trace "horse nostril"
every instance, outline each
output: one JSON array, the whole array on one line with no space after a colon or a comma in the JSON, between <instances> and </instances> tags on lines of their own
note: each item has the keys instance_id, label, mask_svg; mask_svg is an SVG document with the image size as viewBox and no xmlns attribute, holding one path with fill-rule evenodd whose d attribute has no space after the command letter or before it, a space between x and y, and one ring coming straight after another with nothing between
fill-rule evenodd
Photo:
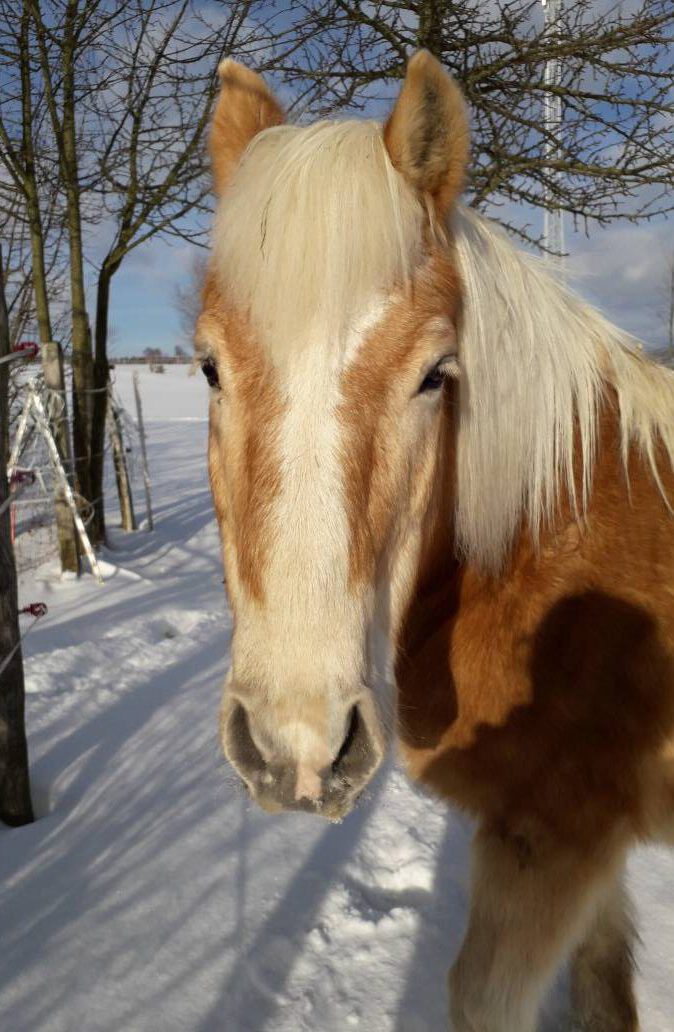
<instances>
[{"instance_id":1,"label":"horse nostril","mask_svg":"<svg viewBox=\"0 0 674 1032\"><path fill-rule=\"evenodd\" d=\"M229 718L226 737L226 752L229 759L246 780L262 775L266 770L267 766L251 735L247 712L242 704L237 702Z\"/></svg>"},{"instance_id":2,"label":"horse nostril","mask_svg":"<svg viewBox=\"0 0 674 1032\"><path fill-rule=\"evenodd\" d=\"M332 764L332 772L336 773L340 764L349 752L353 745L360 721L358 707L354 705L350 713L346 734L339 751Z\"/></svg>"},{"instance_id":3,"label":"horse nostril","mask_svg":"<svg viewBox=\"0 0 674 1032\"><path fill-rule=\"evenodd\" d=\"M305 746L313 744L311 737L297 738L294 725L289 725L290 732L285 735L286 727L270 720L267 712L258 716L254 707L249 709L232 693L224 701L221 719L221 737L224 753L247 787L251 795L262 808L273 813L283 810L300 810L319 814L330 819L340 819L349 811L381 760L382 751L374 708L365 698L345 712L344 734L342 743L333 761L326 764L326 746L320 739L313 752Z\"/></svg>"},{"instance_id":4,"label":"horse nostril","mask_svg":"<svg viewBox=\"0 0 674 1032\"><path fill-rule=\"evenodd\" d=\"M349 716L346 734L339 751L332 764L332 776L345 784L356 787L360 785L369 778L378 765L380 757L375 741L358 706L353 706Z\"/></svg>"}]
</instances>

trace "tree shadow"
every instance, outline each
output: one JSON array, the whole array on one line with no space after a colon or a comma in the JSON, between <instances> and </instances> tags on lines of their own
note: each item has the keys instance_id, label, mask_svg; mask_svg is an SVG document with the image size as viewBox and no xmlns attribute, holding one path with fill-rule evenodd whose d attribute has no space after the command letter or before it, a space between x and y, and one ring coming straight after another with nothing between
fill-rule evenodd
<instances>
[{"instance_id":1,"label":"tree shadow","mask_svg":"<svg viewBox=\"0 0 674 1032\"><path fill-rule=\"evenodd\" d=\"M319 910L334 882L334 878L354 852L380 796L384 781L381 773L375 780L366 800L361 802L346 823L327 827L291 882L277 906L261 926L251 941L240 949L234 966L208 1013L199 1021L196 1032L221 1032L226 1015L227 1027L242 1032L262 1032L274 1018L282 1005L282 994L303 947L304 940L313 927ZM238 887L245 893L245 879Z\"/></svg>"},{"instance_id":2,"label":"tree shadow","mask_svg":"<svg viewBox=\"0 0 674 1032\"><path fill-rule=\"evenodd\" d=\"M419 922L412 955L404 977L404 988L398 1003L392 1032L446 1032L448 1017L448 1008L446 986L446 974L459 948L467 916L469 855L473 824L466 818L452 812L448 815L444 834L437 851L432 887L425 900L420 900L418 907Z\"/></svg>"},{"instance_id":3,"label":"tree shadow","mask_svg":"<svg viewBox=\"0 0 674 1032\"><path fill-rule=\"evenodd\" d=\"M196 673L194 652L177 665L170 685L159 674L129 701L128 694L103 710L36 760L36 777L42 781L74 771L61 793L56 812L33 826L27 836L6 841L0 851L0 881L11 888L3 900L3 950L0 956L0 985L9 986L19 975L24 986L32 984L29 972L43 969L85 922L87 938L81 948L95 952L107 977L123 977L125 964L138 964L140 951L153 945L152 921L138 921L137 914L153 915L154 899L160 899L166 887L149 885L143 866L154 864L179 836L198 836L200 825L217 815L214 797L217 748L217 698L213 671L221 660L217 646L199 653L201 677ZM8 1028L38 1028L59 1005L68 1006L68 994L79 997L78 972L73 969L70 982L48 978L40 993L13 991L14 1006L7 1010ZM175 741L176 720L182 724L196 700L180 699L183 678L190 674L193 693L212 693L212 744L205 744L203 728L184 723L181 754L168 750ZM117 922L119 941L95 933L85 919L90 907L101 913L101 930L109 922ZM150 748L143 732L148 723L159 720L167 731L167 754L162 753L161 736L156 736ZM115 790L114 780L135 786L133 795ZM114 804L100 788L112 779ZM175 919L164 924L179 926L186 919L179 906ZM171 771L172 797L166 801L167 765ZM210 892L220 866L214 865L213 877L209 877ZM189 806L180 807L180 800L189 800Z\"/></svg>"}]
</instances>

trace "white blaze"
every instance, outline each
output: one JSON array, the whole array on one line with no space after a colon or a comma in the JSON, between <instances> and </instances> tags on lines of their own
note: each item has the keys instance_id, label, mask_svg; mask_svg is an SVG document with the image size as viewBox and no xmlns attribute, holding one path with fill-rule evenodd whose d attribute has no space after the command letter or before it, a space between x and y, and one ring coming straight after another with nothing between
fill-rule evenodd
<instances>
[{"instance_id":1,"label":"white blaze","mask_svg":"<svg viewBox=\"0 0 674 1032\"><path fill-rule=\"evenodd\" d=\"M263 576L263 602L242 598L236 637L236 679L263 684L274 723L267 735L298 764L297 794L313 797L317 790L312 773L331 762L345 735L345 702L358 696L366 673L365 633L370 614L362 592L356 597L349 583L350 528L345 503L339 412L342 353L331 354L319 343L301 348L278 370L286 406L277 444L280 461L280 489L267 516L271 524L271 546ZM277 715L288 712L287 721Z\"/></svg>"}]
</instances>

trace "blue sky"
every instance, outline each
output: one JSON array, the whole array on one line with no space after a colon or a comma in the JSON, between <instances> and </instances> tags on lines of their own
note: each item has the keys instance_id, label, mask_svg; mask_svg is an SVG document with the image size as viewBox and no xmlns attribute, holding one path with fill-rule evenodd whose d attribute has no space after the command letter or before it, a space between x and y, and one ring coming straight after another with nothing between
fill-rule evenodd
<instances>
[{"instance_id":1,"label":"blue sky","mask_svg":"<svg viewBox=\"0 0 674 1032\"><path fill-rule=\"evenodd\" d=\"M172 354L176 344L188 349L192 345L182 329L176 301L177 290L190 284L195 252L201 250L180 240L168 241L160 238L141 246L129 255L114 278L112 288L110 357L139 354L147 347L159 347L167 354Z\"/></svg>"}]
</instances>

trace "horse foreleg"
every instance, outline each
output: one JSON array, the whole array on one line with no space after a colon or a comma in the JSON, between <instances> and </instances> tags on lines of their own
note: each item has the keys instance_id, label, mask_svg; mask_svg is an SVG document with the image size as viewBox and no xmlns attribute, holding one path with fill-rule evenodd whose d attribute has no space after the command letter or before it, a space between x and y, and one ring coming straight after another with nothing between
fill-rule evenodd
<instances>
[{"instance_id":1,"label":"horse foreleg","mask_svg":"<svg viewBox=\"0 0 674 1032\"><path fill-rule=\"evenodd\" d=\"M473 891L469 924L464 944L449 977L451 1024L452 1032L534 1032L544 991L571 948L581 941L584 932L595 920L597 929L578 952L577 982L586 1012L593 1019L600 1005L597 987L591 988L591 970L598 953L606 958L606 971L618 971L606 945L607 918L597 918L598 908L615 881L623 861L623 852L618 847L597 849L575 848L521 831L484 827L478 831L473 848ZM590 1024L591 1030L631 1032L637 1025Z\"/></svg>"},{"instance_id":2,"label":"horse foreleg","mask_svg":"<svg viewBox=\"0 0 674 1032\"><path fill-rule=\"evenodd\" d=\"M571 971L572 993L576 1017L583 1032L636 1032L638 1025L637 1011L633 987L634 962L633 957L633 946L636 938L629 899L619 876L599 907L572 959Z\"/></svg>"}]
</instances>

